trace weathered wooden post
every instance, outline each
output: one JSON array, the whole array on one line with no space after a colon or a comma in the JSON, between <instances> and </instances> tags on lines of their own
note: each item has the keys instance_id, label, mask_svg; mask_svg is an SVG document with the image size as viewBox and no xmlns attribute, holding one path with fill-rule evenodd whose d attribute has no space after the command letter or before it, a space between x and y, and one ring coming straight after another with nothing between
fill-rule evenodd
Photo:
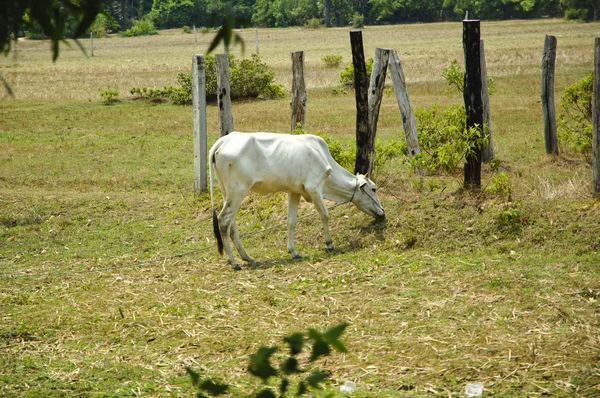
<instances>
[{"instance_id":1,"label":"weathered wooden post","mask_svg":"<svg viewBox=\"0 0 600 398\"><path fill-rule=\"evenodd\" d=\"M207 173L206 169L207 147L206 106L206 90L205 61L203 54L193 55L192 66L192 88L193 110L194 149L194 190L198 193L207 189Z\"/></svg>"},{"instance_id":2,"label":"weathered wooden post","mask_svg":"<svg viewBox=\"0 0 600 398\"><path fill-rule=\"evenodd\" d=\"M293 134L295 129L300 125L301 130L304 128L307 102L305 78L304 75L304 51L298 51L291 54L292 64L292 73L293 77L292 84L292 98L290 103L291 109L291 133Z\"/></svg>"},{"instance_id":3,"label":"weathered wooden post","mask_svg":"<svg viewBox=\"0 0 600 398\"><path fill-rule=\"evenodd\" d=\"M410 104L407 88L400 60L396 51L391 51L389 64L388 66L396 97L399 107L403 125L404 135L406 141L409 154L411 157L417 155L420 151L418 140L415 115Z\"/></svg>"},{"instance_id":4,"label":"weathered wooden post","mask_svg":"<svg viewBox=\"0 0 600 398\"><path fill-rule=\"evenodd\" d=\"M592 137L593 157L592 161L593 177L593 192L596 196L600 195L600 37L595 38L594 64L593 87L592 110Z\"/></svg>"},{"instance_id":5,"label":"weathered wooden post","mask_svg":"<svg viewBox=\"0 0 600 398\"><path fill-rule=\"evenodd\" d=\"M197 42L197 33L195 25L193 25L194 40L196 44Z\"/></svg>"},{"instance_id":6,"label":"weathered wooden post","mask_svg":"<svg viewBox=\"0 0 600 398\"><path fill-rule=\"evenodd\" d=\"M256 53L258 56L259 52L259 41L258 32L258 28L255 28L255 35L256 49Z\"/></svg>"},{"instance_id":7,"label":"weathered wooden post","mask_svg":"<svg viewBox=\"0 0 600 398\"><path fill-rule=\"evenodd\" d=\"M362 38L362 31L353 29L350 33L354 72L354 83L356 103L356 146L357 146L355 167L354 172L356 173L367 174L369 170L369 150L368 146L370 141L369 123L368 92L367 77Z\"/></svg>"},{"instance_id":8,"label":"weathered wooden post","mask_svg":"<svg viewBox=\"0 0 600 398\"><path fill-rule=\"evenodd\" d=\"M482 92L482 86L480 56L480 20L463 20L463 46L465 62L464 87L463 95L467 119L467 129L477 128L482 129L483 125ZM481 187L481 174L482 148L479 142L475 142L472 150L467 154L464 169L464 187Z\"/></svg>"},{"instance_id":9,"label":"weathered wooden post","mask_svg":"<svg viewBox=\"0 0 600 398\"><path fill-rule=\"evenodd\" d=\"M481 69L482 91L482 98L483 118L484 132L488 134L488 142L483 146L482 159L485 162L490 162L494 157L494 150L492 128L491 118L490 101L487 77L487 71L484 50L484 40L480 40L480 57Z\"/></svg>"},{"instance_id":10,"label":"weathered wooden post","mask_svg":"<svg viewBox=\"0 0 600 398\"><path fill-rule=\"evenodd\" d=\"M229 69L228 54L219 54L215 56L215 62L217 77L217 92L218 116L218 126L221 137L226 135L233 131L234 131L234 124L230 91L229 76Z\"/></svg>"},{"instance_id":11,"label":"weathered wooden post","mask_svg":"<svg viewBox=\"0 0 600 398\"><path fill-rule=\"evenodd\" d=\"M370 131L367 152L368 150L368 175L373 171L375 155L375 145L377 125L384 88L386 73L388 67L390 51L389 49L376 48L374 61L368 91L368 120L369 126L368 131Z\"/></svg>"},{"instance_id":12,"label":"weathered wooden post","mask_svg":"<svg viewBox=\"0 0 600 398\"><path fill-rule=\"evenodd\" d=\"M90 36L91 52L91 57L95 56L94 55L94 49L93 36L93 32L90 32Z\"/></svg>"},{"instance_id":13,"label":"weathered wooden post","mask_svg":"<svg viewBox=\"0 0 600 398\"><path fill-rule=\"evenodd\" d=\"M546 152L548 154L558 155L558 145L556 127L556 120L554 98L554 82L555 62L557 42L556 37L552 36L546 35L545 40L542 61L542 69L541 98L543 115L544 133Z\"/></svg>"}]
</instances>

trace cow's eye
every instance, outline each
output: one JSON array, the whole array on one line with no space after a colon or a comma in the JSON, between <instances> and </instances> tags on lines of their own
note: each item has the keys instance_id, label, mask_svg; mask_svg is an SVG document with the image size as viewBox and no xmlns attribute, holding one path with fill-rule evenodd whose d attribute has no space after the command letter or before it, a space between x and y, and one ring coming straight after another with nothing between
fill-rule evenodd
<instances>
[{"instance_id":1,"label":"cow's eye","mask_svg":"<svg viewBox=\"0 0 600 398\"><path fill-rule=\"evenodd\" d=\"M373 188L372 191L375 192L376 192L376 188Z\"/></svg>"}]
</instances>

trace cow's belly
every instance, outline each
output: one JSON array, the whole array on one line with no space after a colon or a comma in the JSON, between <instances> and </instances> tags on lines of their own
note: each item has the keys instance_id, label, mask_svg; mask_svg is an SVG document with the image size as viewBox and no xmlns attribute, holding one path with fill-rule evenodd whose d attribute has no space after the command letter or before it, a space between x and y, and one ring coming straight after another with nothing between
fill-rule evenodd
<instances>
[{"instance_id":1,"label":"cow's belly","mask_svg":"<svg viewBox=\"0 0 600 398\"><path fill-rule=\"evenodd\" d=\"M278 192L292 192L301 194L305 194L305 192L302 184L293 184L285 183L274 181L262 181L254 183L251 189L252 191L261 194L266 194Z\"/></svg>"}]
</instances>

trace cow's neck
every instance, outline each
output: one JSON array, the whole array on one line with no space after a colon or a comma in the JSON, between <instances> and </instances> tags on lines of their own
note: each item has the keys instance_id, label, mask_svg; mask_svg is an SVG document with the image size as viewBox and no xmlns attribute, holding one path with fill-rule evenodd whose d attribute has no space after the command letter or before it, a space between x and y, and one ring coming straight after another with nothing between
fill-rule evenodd
<instances>
[{"instance_id":1,"label":"cow's neck","mask_svg":"<svg viewBox=\"0 0 600 398\"><path fill-rule=\"evenodd\" d=\"M338 164L333 165L333 169L326 182L323 188L323 198L337 202L346 202L351 201L357 185L357 177L352 174Z\"/></svg>"}]
</instances>

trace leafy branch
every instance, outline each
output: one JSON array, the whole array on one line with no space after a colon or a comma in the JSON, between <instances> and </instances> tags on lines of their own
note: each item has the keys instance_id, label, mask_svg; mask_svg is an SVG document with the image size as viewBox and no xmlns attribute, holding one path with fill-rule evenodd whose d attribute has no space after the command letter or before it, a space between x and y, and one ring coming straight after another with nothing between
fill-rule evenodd
<instances>
[{"instance_id":1,"label":"leafy branch","mask_svg":"<svg viewBox=\"0 0 600 398\"><path fill-rule=\"evenodd\" d=\"M310 353L307 361L309 365L328 355L334 350L343 353L347 352L346 348L340 338L348 324L342 323L328 329L322 333L312 328L305 332L298 332L284 337L284 342L287 346L289 353L278 365L273 365L275 355L279 348L262 346L253 354L249 355L249 363L247 370L250 374L260 379L263 385L253 392L249 396L260 398L271 398L284 397L288 392L292 391L294 382L296 383L295 396L305 395L312 389L320 389L322 383L328 379L330 372L325 370L309 369L301 366L299 357L308 346ZM206 398L226 394L229 389L228 385L209 379L202 379L199 373L187 366L186 370L197 390L197 398ZM276 379L277 383L272 383L271 379ZM277 394L273 385L277 385Z\"/></svg>"}]
</instances>

